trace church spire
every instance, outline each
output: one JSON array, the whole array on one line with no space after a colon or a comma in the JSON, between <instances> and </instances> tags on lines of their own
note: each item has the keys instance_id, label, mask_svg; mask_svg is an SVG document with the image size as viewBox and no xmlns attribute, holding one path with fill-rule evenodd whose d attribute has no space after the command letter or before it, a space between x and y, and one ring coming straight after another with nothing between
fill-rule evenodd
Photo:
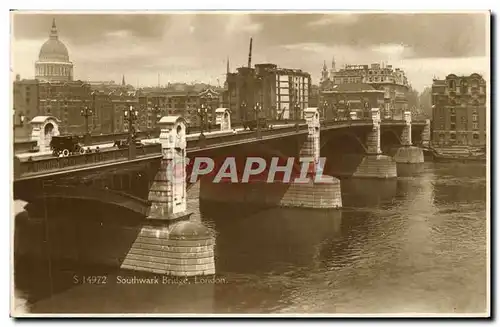
<instances>
[{"instance_id":1,"label":"church spire","mask_svg":"<svg viewBox=\"0 0 500 327\"><path fill-rule=\"evenodd\" d=\"M229 57L227 57L227 74L231 73L230 72L230 68Z\"/></svg>"},{"instance_id":2,"label":"church spire","mask_svg":"<svg viewBox=\"0 0 500 327\"><path fill-rule=\"evenodd\" d=\"M50 34L50 38L53 39L58 39L57 26L56 28L55 18L53 18L52 26Z\"/></svg>"},{"instance_id":3,"label":"church spire","mask_svg":"<svg viewBox=\"0 0 500 327\"><path fill-rule=\"evenodd\" d=\"M326 62L325 60L324 63L321 75L321 83L323 83L327 81L328 79L328 71L327 67Z\"/></svg>"},{"instance_id":4,"label":"church spire","mask_svg":"<svg viewBox=\"0 0 500 327\"><path fill-rule=\"evenodd\" d=\"M332 62L331 71L332 73L336 72L336 65L335 58L336 57L332 56Z\"/></svg>"},{"instance_id":5,"label":"church spire","mask_svg":"<svg viewBox=\"0 0 500 327\"><path fill-rule=\"evenodd\" d=\"M125 86L126 85L125 80L125 78L123 74L122 77L122 86Z\"/></svg>"}]
</instances>

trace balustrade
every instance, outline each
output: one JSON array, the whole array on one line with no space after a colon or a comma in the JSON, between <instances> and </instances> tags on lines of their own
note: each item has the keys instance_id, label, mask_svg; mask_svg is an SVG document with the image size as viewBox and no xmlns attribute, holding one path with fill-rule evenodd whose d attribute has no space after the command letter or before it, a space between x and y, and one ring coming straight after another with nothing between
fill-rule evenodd
<instances>
[{"instance_id":1,"label":"balustrade","mask_svg":"<svg viewBox=\"0 0 500 327\"><path fill-rule=\"evenodd\" d=\"M128 149L116 149L116 150L88 153L80 155L76 155L67 157L60 157L48 158L41 160L30 160L21 162L20 169L21 176L26 174L30 174L63 170L70 167L74 167L90 165L102 163L127 160L128 156ZM149 144L142 146L138 152L138 157L161 153L161 144Z\"/></svg>"}]
</instances>

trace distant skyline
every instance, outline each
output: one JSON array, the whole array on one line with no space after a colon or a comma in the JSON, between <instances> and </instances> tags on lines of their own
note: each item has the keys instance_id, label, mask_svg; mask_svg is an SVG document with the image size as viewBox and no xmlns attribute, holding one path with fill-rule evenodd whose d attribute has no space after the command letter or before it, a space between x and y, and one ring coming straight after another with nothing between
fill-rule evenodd
<instances>
[{"instance_id":1,"label":"distant skyline","mask_svg":"<svg viewBox=\"0 0 500 327\"><path fill-rule=\"evenodd\" d=\"M487 22L490 16L482 13L468 14L385 14L335 13L331 14L225 13L205 13L134 14L35 14L21 13L13 14L12 72L26 78L34 78L34 65L42 45L48 39L52 18L56 19L60 40L67 46L71 60L74 64L75 79L98 81L113 80L119 84L124 74L127 83L136 86L156 86L159 73L161 85L178 82L199 82L224 85L227 61L229 57L231 70L247 65L249 38L253 37L252 64L270 62L286 68L301 69L311 74L314 84L318 83L324 60L330 69L333 56L338 69L347 64L385 63L403 69L413 87L419 91L432 84L432 77L444 78L449 73L463 74L480 73L489 81L488 48L489 36Z\"/></svg>"}]
</instances>

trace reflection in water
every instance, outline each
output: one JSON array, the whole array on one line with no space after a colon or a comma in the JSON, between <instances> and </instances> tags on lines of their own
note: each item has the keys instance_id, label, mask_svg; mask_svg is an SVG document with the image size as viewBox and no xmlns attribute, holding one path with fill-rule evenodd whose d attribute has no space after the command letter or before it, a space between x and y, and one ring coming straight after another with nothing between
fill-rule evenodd
<instances>
[{"instance_id":1,"label":"reflection in water","mask_svg":"<svg viewBox=\"0 0 500 327\"><path fill-rule=\"evenodd\" d=\"M51 311L66 312L144 312L289 313L444 313L484 312L486 307L486 195L485 166L464 164L458 165L426 163L418 176L384 181L342 180L343 209L319 211L277 208L258 211L248 211L243 207L215 206L197 201L197 185L189 191L189 208L195 212L192 218L201 221L216 232L216 270L221 282L214 285L165 285L154 287L111 284L102 286L71 284L73 274L107 274L112 279L125 272L108 271L94 267L52 267L52 278L40 273L42 265L29 261L28 267L18 264L16 282L18 292L35 304L30 307L35 312ZM44 284L52 284L52 293L37 290Z\"/></svg>"},{"instance_id":2,"label":"reflection in water","mask_svg":"<svg viewBox=\"0 0 500 327\"><path fill-rule=\"evenodd\" d=\"M396 168L397 166L397 176L400 177L409 177L416 176L422 173L425 169L425 163L413 163L409 164L405 163L397 163Z\"/></svg>"},{"instance_id":3,"label":"reflection in water","mask_svg":"<svg viewBox=\"0 0 500 327\"><path fill-rule=\"evenodd\" d=\"M350 179L341 180L342 199L344 208L348 208L352 207L356 208L360 208L383 205L383 204L392 203L397 191L397 179L358 179L354 178Z\"/></svg>"}]
</instances>

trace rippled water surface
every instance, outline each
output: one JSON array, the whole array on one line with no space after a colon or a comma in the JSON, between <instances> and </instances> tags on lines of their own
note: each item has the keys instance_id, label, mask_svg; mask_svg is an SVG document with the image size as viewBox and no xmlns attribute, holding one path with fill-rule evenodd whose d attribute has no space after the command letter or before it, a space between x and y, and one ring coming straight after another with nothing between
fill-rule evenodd
<instances>
[{"instance_id":1,"label":"rippled water surface","mask_svg":"<svg viewBox=\"0 0 500 327\"><path fill-rule=\"evenodd\" d=\"M107 271L93 267L74 268L53 263L48 270L48 262L20 262L16 268L16 295L20 309L33 312L88 313L184 313L189 312L210 313L485 313L487 302L487 266L486 169L484 165L466 164L427 164L418 176L389 181L347 180L342 182L343 210L317 211L290 209L274 209L251 213L243 207L235 208L199 204L196 187L190 190L189 207L195 211L193 219L199 219L216 232L216 268L218 279L216 284L164 285L135 286L118 284L115 278L126 274L120 271ZM105 285L73 285L74 274L107 274L109 282Z\"/></svg>"}]
</instances>

